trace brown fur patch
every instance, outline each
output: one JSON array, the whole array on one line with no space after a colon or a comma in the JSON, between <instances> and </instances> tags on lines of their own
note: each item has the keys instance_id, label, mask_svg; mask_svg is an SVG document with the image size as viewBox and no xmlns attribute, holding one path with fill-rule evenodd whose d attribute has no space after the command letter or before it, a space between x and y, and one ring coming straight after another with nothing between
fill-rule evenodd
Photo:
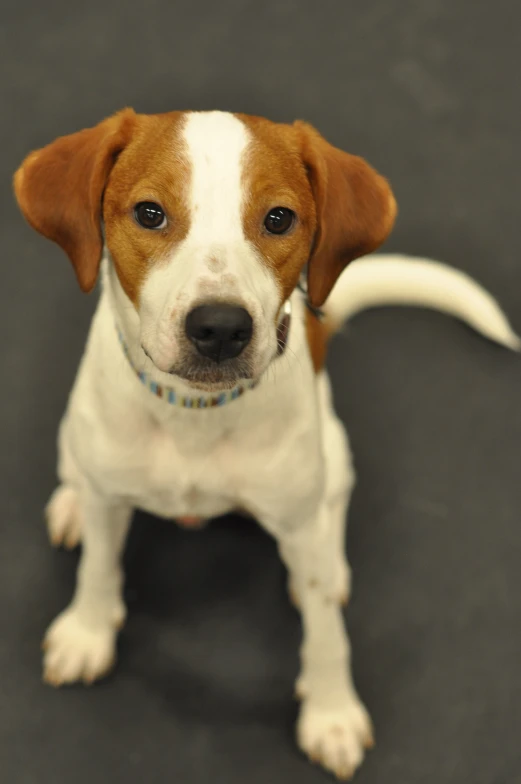
<instances>
[{"instance_id":1,"label":"brown fur patch","mask_svg":"<svg viewBox=\"0 0 521 784\"><path fill-rule=\"evenodd\" d=\"M20 209L31 226L45 237L59 244L71 260L81 287L84 291L91 291L96 281L103 244L100 216L102 192L115 159L132 137L137 119L133 111L128 108L93 127L60 138L43 148L29 154L14 176L14 190Z\"/></svg>"},{"instance_id":2,"label":"brown fur patch","mask_svg":"<svg viewBox=\"0 0 521 784\"><path fill-rule=\"evenodd\" d=\"M292 126L273 123L262 118L238 115L252 133L253 141L246 153L243 178L245 193L243 220L246 236L254 244L263 260L273 271L280 285L280 304L286 300L297 284L300 273L309 256L316 227L316 214L314 198L304 164L301 157L298 137ZM265 215L274 207L286 207L295 212L297 219L291 230L285 235L271 235L264 229Z\"/></svg>"},{"instance_id":3,"label":"brown fur patch","mask_svg":"<svg viewBox=\"0 0 521 784\"><path fill-rule=\"evenodd\" d=\"M313 250L308 267L308 292L311 303L319 307L325 302L343 269L353 260L373 251L383 243L393 228L397 212L397 206L389 183L362 158L344 152L332 146L311 126L305 123L298 122L293 126L301 141L301 154L307 169L316 205L317 217L317 229Z\"/></svg>"},{"instance_id":4,"label":"brown fur patch","mask_svg":"<svg viewBox=\"0 0 521 784\"><path fill-rule=\"evenodd\" d=\"M246 154L244 165L245 204L243 218L246 235L255 246L280 283L281 305L295 287L304 264L308 262L308 291L311 302L319 307L323 304L345 266L352 260L376 249L391 231L396 214L396 203L388 182L362 159L333 147L311 126L298 122L291 126L273 123L262 118L238 115L252 133L253 141ZM323 367L328 339L334 330L307 314L306 319L307 337L315 369ZM270 235L263 227L264 218L270 209L278 206L290 208L297 216L296 223L286 235Z\"/></svg>"},{"instance_id":5,"label":"brown fur patch","mask_svg":"<svg viewBox=\"0 0 521 784\"><path fill-rule=\"evenodd\" d=\"M188 187L190 175L190 167L185 153L181 135L185 114L177 112L150 116L139 115L139 123L131 142L121 154L109 177L104 196L103 211L106 230L106 239L122 286L134 304L138 303L140 289L150 266L170 254L175 246L186 237L190 224L188 201ZM157 202L164 209L168 223L164 229L148 230L138 225L134 217L134 206L141 201Z\"/></svg>"},{"instance_id":6,"label":"brown fur patch","mask_svg":"<svg viewBox=\"0 0 521 784\"><path fill-rule=\"evenodd\" d=\"M212 273L216 274L223 271L225 267L225 264L223 260L216 256L210 256L206 263L209 269Z\"/></svg>"},{"instance_id":7,"label":"brown fur patch","mask_svg":"<svg viewBox=\"0 0 521 784\"><path fill-rule=\"evenodd\" d=\"M123 287L132 301L137 304L141 284L150 264L164 256L187 235L190 223L187 196L187 188L190 172L180 135L184 114L177 112L160 115L137 115L131 110L124 110L93 127L58 139L46 147L30 154L15 175L14 184L17 200L28 222L40 233L60 245L70 258L82 289L89 292L96 282L103 244L101 218L103 214L107 244ZM140 227L134 219L134 206L141 201L155 201L166 211L168 224L164 230L151 231Z\"/></svg>"},{"instance_id":8,"label":"brown fur patch","mask_svg":"<svg viewBox=\"0 0 521 784\"><path fill-rule=\"evenodd\" d=\"M157 115L138 115L127 109L90 129L65 137L30 155L15 176L15 191L22 211L35 230L58 243L71 258L82 289L90 290L95 284L103 243L100 218L103 213L107 243L123 288L137 306L141 287L149 267L169 255L189 231L188 185L191 172L181 133L185 115L179 112ZM302 123L283 125L261 118L237 115L252 133L252 142L245 155L243 171L244 200L243 221L246 235L280 282L280 305L294 289L304 264L309 260L308 289L311 302L318 307L325 301L342 270L351 260L375 249L391 230L397 209L389 184L363 160L330 146L312 127ZM166 211L167 227L154 231L141 228L134 219L134 206L141 201L155 201ZM272 235L263 228L266 214L274 207L289 207L297 216L294 226L286 235ZM307 330L314 362L321 363L322 347L326 340L319 325ZM208 260L209 269L218 272L218 259Z\"/></svg>"},{"instance_id":9,"label":"brown fur patch","mask_svg":"<svg viewBox=\"0 0 521 784\"><path fill-rule=\"evenodd\" d=\"M330 339L334 333L334 329L330 323L326 320L321 320L308 309L306 309L305 318L306 336L309 350L315 372L318 373L324 366L326 358L328 344Z\"/></svg>"}]
</instances>

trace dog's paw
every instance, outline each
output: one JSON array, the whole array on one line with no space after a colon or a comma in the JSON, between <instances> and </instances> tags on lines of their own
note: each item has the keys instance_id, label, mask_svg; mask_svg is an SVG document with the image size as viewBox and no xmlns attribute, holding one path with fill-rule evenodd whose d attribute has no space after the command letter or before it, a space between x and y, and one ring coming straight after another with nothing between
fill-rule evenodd
<instances>
[{"instance_id":1,"label":"dog's paw","mask_svg":"<svg viewBox=\"0 0 521 784\"><path fill-rule=\"evenodd\" d=\"M349 780L363 761L365 750L374 746L372 726L366 710L356 696L347 698L343 708L329 711L313 705L312 701L306 700L302 706L297 729L297 736L299 747L313 762L318 763L341 780Z\"/></svg>"},{"instance_id":2,"label":"dog's paw","mask_svg":"<svg viewBox=\"0 0 521 784\"><path fill-rule=\"evenodd\" d=\"M116 657L116 631L114 625L106 624L91 628L85 626L78 617L77 611L71 608L66 610L56 618L47 631L43 644L44 653L43 672L44 681L54 687L81 681L88 685L107 674L113 667Z\"/></svg>"},{"instance_id":3,"label":"dog's paw","mask_svg":"<svg viewBox=\"0 0 521 784\"><path fill-rule=\"evenodd\" d=\"M72 487L65 485L60 485L53 493L47 505L45 512L49 537L51 544L56 547L63 546L68 549L73 549L80 543L82 527L80 510L79 510L77 493Z\"/></svg>"}]
</instances>

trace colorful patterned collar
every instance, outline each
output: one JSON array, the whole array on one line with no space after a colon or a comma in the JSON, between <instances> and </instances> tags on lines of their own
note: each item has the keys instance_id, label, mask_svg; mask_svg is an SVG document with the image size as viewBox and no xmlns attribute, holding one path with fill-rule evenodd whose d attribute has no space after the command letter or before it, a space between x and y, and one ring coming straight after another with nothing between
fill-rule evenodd
<instances>
[{"instance_id":1,"label":"colorful patterned collar","mask_svg":"<svg viewBox=\"0 0 521 784\"><path fill-rule=\"evenodd\" d=\"M224 391L214 395L206 396L197 396L181 395L172 387L158 383L147 373L136 368L133 363L126 343L120 328L116 325L118 336L124 353L132 369L141 382L157 397L172 405L188 409L203 409L219 407L238 399L247 391L252 389L257 385L257 381L245 381L230 390ZM278 350L278 355L282 354L285 350L288 337L291 318L291 305L289 299L282 307L282 315L277 328Z\"/></svg>"},{"instance_id":2,"label":"colorful patterned collar","mask_svg":"<svg viewBox=\"0 0 521 784\"><path fill-rule=\"evenodd\" d=\"M137 370L133 363L126 343L119 327L117 327L118 336L123 350L131 367L141 382L157 397L172 405L189 409L201 409L219 407L239 398L248 390L256 386L254 381L246 381L230 390L209 396L197 396L181 395L172 387L158 383L146 372Z\"/></svg>"}]
</instances>

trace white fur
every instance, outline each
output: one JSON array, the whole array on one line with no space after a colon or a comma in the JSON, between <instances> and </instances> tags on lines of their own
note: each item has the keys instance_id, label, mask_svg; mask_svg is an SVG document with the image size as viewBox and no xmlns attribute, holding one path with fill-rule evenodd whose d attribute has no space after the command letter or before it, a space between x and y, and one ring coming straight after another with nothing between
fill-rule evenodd
<instances>
[{"instance_id":1,"label":"white fur","mask_svg":"<svg viewBox=\"0 0 521 784\"><path fill-rule=\"evenodd\" d=\"M371 722L355 691L350 674L350 650L339 601L348 593L349 570L344 553L344 526L354 478L345 431L333 410L327 374L315 376L305 338L303 302L299 293L292 294L293 319L286 353L271 363L256 388L226 407L195 411L177 408L153 396L137 379L119 345L114 322L122 326L134 362L144 363L141 340L163 370L173 362L175 350L159 337L170 328L171 310L180 308L180 316L201 294L201 283L209 274L204 260L217 253L233 278L221 291L223 299L236 296L254 310L258 330L265 330L256 355L260 374L274 347L273 325L277 306L277 288L245 238L240 223L242 154L248 142L247 131L235 117L215 114L190 116L185 131L193 173L191 196L192 226L184 244L151 275L145 285L141 321L123 293L109 259L104 261L102 293L59 436L59 476L61 485L47 508L52 541L75 542L79 521L82 525L83 552L73 602L51 627L46 638L45 677L54 684L102 677L114 660L117 629L124 619L119 558L133 508L138 507L167 518L194 516L209 518L237 508L249 510L277 541L303 616L302 670L298 685L303 701L297 732L300 748L342 778L353 774L371 741ZM384 275L383 262L358 263L343 276L328 305L337 317L357 309L357 302L349 298L349 275L363 307L375 302L390 301L389 289L362 282L378 268L389 285L395 275L401 281L392 301L403 301L402 291L407 290L406 301L437 306L451 301L448 295L434 302L430 293L440 282L451 287L457 279L442 266L428 267L429 275L419 274L418 264L395 259ZM478 313L485 301L483 293L470 299L470 308L457 311L484 332L499 340L497 312ZM147 369L160 382L173 383L171 378L149 362ZM417 290L426 281L432 284L430 289ZM182 392L188 386L175 380ZM475 283L467 291L477 294Z\"/></svg>"}]
</instances>

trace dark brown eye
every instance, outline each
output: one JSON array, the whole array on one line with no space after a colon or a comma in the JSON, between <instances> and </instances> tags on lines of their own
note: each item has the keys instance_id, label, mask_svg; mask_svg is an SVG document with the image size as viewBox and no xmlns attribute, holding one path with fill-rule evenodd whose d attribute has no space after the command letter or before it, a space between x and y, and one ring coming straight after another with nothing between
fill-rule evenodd
<instances>
[{"instance_id":1,"label":"dark brown eye","mask_svg":"<svg viewBox=\"0 0 521 784\"><path fill-rule=\"evenodd\" d=\"M287 233L294 223L295 215L292 210L282 207L275 207L269 211L264 220L264 226L269 233L279 235Z\"/></svg>"},{"instance_id":2,"label":"dark brown eye","mask_svg":"<svg viewBox=\"0 0 521 784\"><path fill-rule=\"evenodd\" d=\"M134 211L135 217L138 224L147 229L159 229L166 226L166 217L162 208L157 204L153 202L140 202L135 206Z\"/></svg>"}]
</instances>

